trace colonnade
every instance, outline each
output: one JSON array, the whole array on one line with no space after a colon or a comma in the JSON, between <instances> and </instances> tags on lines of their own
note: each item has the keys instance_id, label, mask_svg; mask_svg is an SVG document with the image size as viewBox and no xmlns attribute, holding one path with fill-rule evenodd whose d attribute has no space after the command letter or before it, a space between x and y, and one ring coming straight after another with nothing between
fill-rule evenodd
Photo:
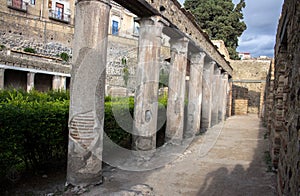
<instances>
[{"instance_id":1,"label":"colonnade","mask_svg":"<svg viewBox=\"0 0 300 196\"><path fill-rule=\"evenodd\" d=\"M98 184L102 182L102 166L103 136L105 73L107 50L108 24L110 5L109 0L81 0L76 3L76 12L72 75L71 80L71 95L69 124L70 130L68 160L67 183L75 185L83 185ZM229 91L228 74L210 57L201 48L191 49L192 42L188 37L182 36L170 37L170 48L171 58L168 88L167 121L165 137L166 142L178 145L186 138L191 137L200 132L204 132L211 127L225 120L227 99ZM159 73L161 41L164 28L169 26L169 22L160 16L149 16L139 18L140 27L138 47L138 56L135 97L133 139L133 149L140 152L147 151L155 152L158 111L158 95ZM188 100L185 100L186 88L186 69L190 62L190 75ZM187 101L187 113L185 114L185 105ZM185 115L187 116L187 120L185 125Z\"/></svg>"},{"instance_id":2,"label":"colonnade","mask_svg":"<svg viewBox=\"0 0 300 196\"><path fill-rule=\"evenodd\" d=\"M35 79L36 74L46 74L51 76L52 78L52 88L50 89L57 90L66 90L67 86L67 74L62 74L56 75L54 74L56 73L52 72L47 73L47 71L41 71L33 72L28 69L24 68L18 68L18 69L14 71L19 71L25 73L23 74L27 74L26 79L26 84L24 84L25 90L28 92L33 89L34 89L36 84ZM15 70L11 68L7 69L8 68L0 68L0 89L4 89L7 84L5 84L5 70ZM17 82L21 83L24 81L19 81L16 79L14 80Z\"/></svg>"}]
</instances>

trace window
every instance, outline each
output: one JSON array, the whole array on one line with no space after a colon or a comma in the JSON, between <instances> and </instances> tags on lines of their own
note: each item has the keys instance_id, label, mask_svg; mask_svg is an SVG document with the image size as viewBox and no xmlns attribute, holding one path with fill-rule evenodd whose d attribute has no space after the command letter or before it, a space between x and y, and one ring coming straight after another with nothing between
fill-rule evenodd
<instances>
[{"instance_id":1,"label":"window","mask_svg":"<svg viewBox=\"0 0 300 196\"><path fill-rule=\"evenodd\" d=\"M119 27L119 22L118 22L114 20L112 22L112 34L114 35L118 35Z\"/></svg>"},{"instance_id":2,"label":"window","mask_svg":"<svg viewBox=\"0 0 300 196\"><path fill-rule=\"evenodd\" d=\"M134 35L138 35L139 33L140 28L139 23L135 22L134 23L134 33L133 31Z\"/></svg>"},{"instance_id":3,"label":"window","mask_svg":"<svg viewBox=\"0 0 300 196\"><path fill-rule=\"evenodd\" d=\"M7 0L7 5L8 7L19 11L26 12L27 12L27 5L24 1L23 3L23 0Z\"/></svg>"},{"instance_id":4,"label":"window","mask_svg":"<svg viewBox=\"0 0 300 196\"><path fill-rule=\"evenodd\" d=\"M60 3L55 3L55 8L54 5L52 9L49 9L49 18L57 21L66 23L70 23L70 18L71 18L69 13L64 13L69 10L68 8L68 4L67 4L65 9L65 5ZM50 3L47 5L50 6Z\"/></svg>"},{"instance_id":5,"label":"window","mask_svg":"<svg viewBox=\"0 0 300 196\"><path fill-rule=\"evenodd\" d=\"M59 3L56 3L55 11L56 15L56 18L59 19L63 20L64 12L64 5Z\"/></svg>"},{"instance_id":6,"label":"window","mask_svg":"<svg viewBox=\"0 0 300 196\"><path fill-rule=\"evenodd\" d=\"M22 9L22 3L24 3L20 0L13 0L12 3L13 7L17 8Z\"/></svg>"},{"instance_id":7,"label":"window","mask_svg":"<svg viewBox=\"0 0 300 196\"><path fill-rule=\"evenodd\" d=\"M35 5L35 0L30 0L30 4L33 5Z\"/></svg>"}]
</instances>

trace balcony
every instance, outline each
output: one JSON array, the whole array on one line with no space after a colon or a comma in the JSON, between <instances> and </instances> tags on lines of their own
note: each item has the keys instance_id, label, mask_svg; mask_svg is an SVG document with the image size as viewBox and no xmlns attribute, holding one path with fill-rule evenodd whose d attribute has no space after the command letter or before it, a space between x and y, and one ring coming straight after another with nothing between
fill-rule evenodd
<instances>
[{"instance_id":1,"label":"balcony","mask_svg":"<svg viewBox=\"0 0 300 196\"><path fill-rule=\"evenodd\" d=\"M7 7L11 8L12 9L24 12L27 12L27 7L28 3L23 2L23 0L7 0Z\"/></svg>"},{"instance_id":2,"label":"balcony","mask_svg":"<svg viewBox=\"0 0 300 196\"><path fill-rule=\"evenodd\" d=\"M69 14L62 13L56 10L49 10L49 17L50 19L65 23L69 24L71 20L71 15Z\"/></svg>"}]
</instances>

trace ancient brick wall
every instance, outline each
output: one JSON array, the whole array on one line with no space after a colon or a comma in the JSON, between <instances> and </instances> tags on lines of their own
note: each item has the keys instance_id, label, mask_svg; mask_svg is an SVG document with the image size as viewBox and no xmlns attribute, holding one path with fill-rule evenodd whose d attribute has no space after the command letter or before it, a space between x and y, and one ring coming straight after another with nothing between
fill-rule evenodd
<instances>
[{"instance_id":1,"label":"ancient brick wall","mask_svg":"<svg viewBox=\"0 0 300 196\"><path fill-rule=\"evenodd\" d=\"M264 107L264 96L265 80L267 75L271 60L267 59L264 60L260 59L252 59L250 60L231 60L230 63L233 68L233 94L232 99L233 97L232 104L233 104L232 109L233 109L232 113L237 115L242 114L252 113L261 115L261 113ZM236 113L240 110L241 112Z\"/></svg>"},{"instance_id":2,"label":"ancient brick wall","mask_svg":"<svg viewBox=\"0 0 300 196\"><path fill-rule=\"evenodd\" d=\"M279 23L276 37L274 74L273 78L273 70L270 71L267 82L266 95L267 102L266 121L270 136L270 150L274 167L277 168L277 185L278 195L299 195L300 191L300 150L299 146L300 136L300 71L299 67L300 61L300 47L299 43L300 39L299 31L300 27L300 2L297 0L286 1L283 6L282 13Z\"/></svg>"},{"instance_id":3,"label":"ancient brick wall","mask_svg":"<svg viewBox=\"0 0 300 196\"><path fill-rule=\"evenodd\" d=\"M248 90L247 88L236 85L233 85L232 88L232 98L233 100L232 105L233 103L232 111L233 115L246 115L248 112Z\"/></svg>"}]
</instances>

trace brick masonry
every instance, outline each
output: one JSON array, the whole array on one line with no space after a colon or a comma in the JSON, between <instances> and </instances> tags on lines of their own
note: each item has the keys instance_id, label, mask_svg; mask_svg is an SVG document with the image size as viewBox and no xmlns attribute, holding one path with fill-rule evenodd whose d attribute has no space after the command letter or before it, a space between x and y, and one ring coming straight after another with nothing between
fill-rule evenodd
<instances>
[{"instance_id":1,"label":"brick masonry","mask_svg":"<svg viewBox=\"0 0 300 196\"><path fill-rule=\"evenodd\" d=\"M270 59L252 59L250 60L231 60L230 63L234 70L233 75L233 82L232 95L233 99L232 102L233 106L232 109L232 113L236 115L244 115L250 113L257 114L261 116L261 111L264 110L264 96L265 82L271 61Z\"/></svg>"},{"instance_id":2,"label":"brick masonry","mask_svg":"<svg viewBox=\"0 0 300 196\"><path fill-rule=\"evenodd\" d=\"M300 2L297 0L286 1L285 0L283 7L282 12L277 31L275 51L275 59L274 63L271 67L268 76L266 86L266 98L265 123L267 124L270 141L270 150L274 168L277 168L277 187L278 195L299 195L300 191L300 150L299 146L300 136L300 71L299 67L300 61L300 47L299 43L300 39L299 31L300 27Z\"/></svg>"}]
</instances>

